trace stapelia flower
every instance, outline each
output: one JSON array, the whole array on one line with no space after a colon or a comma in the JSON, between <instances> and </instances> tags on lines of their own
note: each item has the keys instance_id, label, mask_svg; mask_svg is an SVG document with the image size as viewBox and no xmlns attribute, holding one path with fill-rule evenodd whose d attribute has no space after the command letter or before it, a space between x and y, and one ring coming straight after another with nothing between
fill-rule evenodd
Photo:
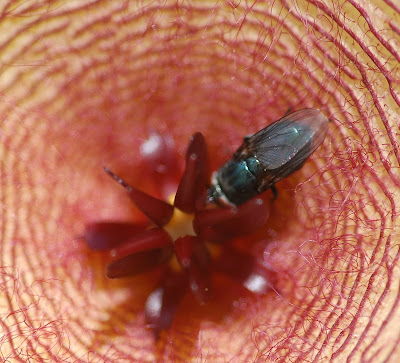
<instances>
[{"instance_id":1,"label":"stapelia flower","mask_svg":"<svg viewBox=\"0 0 400 363\"><path fill-rule=\"evenodd\" d=\"M399 297L399 195L400 180L399 117L400 7L395 0L194 1L4 0L0 2L0 198L1 202L0 281L0 362L140 362L169 361L400 362ZM240 237L223 245L239 266L247 255L255 256L263 266L276 272L276 291L261 295L249 294L224 274L212 272L214 298L200 306L190 292L184 295L170 328L161 333L157 344L145 320L144 303L161 281L162 267L131 278L109 280L104 276L105 254L90 251L80 238L86 223L107 220L129 223L129 235L139 233L148 222L119 187L104 175L103 166L107 166L136 187L163 201L176 191L183 166L173 164L182 159L189 136L198 131L205 136L209 150L210 170L216 170L241 143L243 136L257 131L286 112L306 107L320 108L331 120L325 143L301 171L277 185L280 197L272 203L269 220L255 235ZM181 155L157 163L158 156L146 159L146 152L157 139Z\"/></svg>"},{"instance_id":2,"label":"stapelia flower","mask_svg":"<svg viewBox=\"0 0 400 363\"><path fill-rule=\"evenodd\" d=\"M212 291L211 274L216 271L228 273L236 278L240 277L242 284L255 293L266 293L271 284L267 269L262 270L256 260L245 254L238 258L232 246L225 244L227 240L255 232L266 223L270 210L262 199L255 198L237 207L230 207L215 209L206 209L206 197L210 176L206 143L201 133L196 133L192 137L186 152L186 167L178 187L173 206L134 188L107 168L104 169L111 177L125 188L131 200L152 222L153 227L139 226L135 224L112 222L99 222L87 225L85 239L92 250L108 250L113 260L107 267L106 275L110 278L118 278L142 273L163 265L165 271L159 284L149 296L146 305L146 319L158 338L160 330L169 328L187 286L201 305L209 300ZM205 241L224 244L227 248L220 247L219 256L212 257ZM182 268L178 271L173 266L173 254ZM161 154L168 155L168 150L157 150ZM178 209L173 221L174 208Z\"/></svg>"}]
</instances>

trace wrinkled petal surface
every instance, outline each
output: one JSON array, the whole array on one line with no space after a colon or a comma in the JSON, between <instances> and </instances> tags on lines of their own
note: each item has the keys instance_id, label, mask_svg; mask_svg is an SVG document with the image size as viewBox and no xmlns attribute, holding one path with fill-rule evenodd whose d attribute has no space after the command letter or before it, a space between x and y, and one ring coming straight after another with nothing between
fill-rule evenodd
<instances>
[{"instance_id":1,"label":"wrinkled petal surface","mask_svg":"<svg viewBox=\"0 0 400 363\"><path fill-rule=\"evenodd\" d=\"M400 184L399 112L400 8L395 0L279 1L128 1L4 0L0 2L0 91L0 178L1 220L0 267L1 361L37 362L120 361L211 361L400 362L399 190ZM281 182L265 229L256 238L273 245L266 262L278 273L279 298L274 292L254 299L233 294L228 280L212 281L220 300L198 307L194 299L182 300L170 330L155 345L152 331L144 320L144 307L148 294L156 288L160 276L153 274L116 281L104 278L104 261L80 240L87 222L110 220L143 222L145 218L104 174L104 164L117 171L134 186L162 200L167 200L153 173L147 173L140 147L150 136L149 129L174 140L180 160L174 191L182 172L188 137L199 130L208 141L211 171L229 159L245 135L252 134L291 110L306 107L319 108L331 121L325 142L302 169ZM254 238L243 236L238 243L251 249Z\"/></svg>"}]
</instances>

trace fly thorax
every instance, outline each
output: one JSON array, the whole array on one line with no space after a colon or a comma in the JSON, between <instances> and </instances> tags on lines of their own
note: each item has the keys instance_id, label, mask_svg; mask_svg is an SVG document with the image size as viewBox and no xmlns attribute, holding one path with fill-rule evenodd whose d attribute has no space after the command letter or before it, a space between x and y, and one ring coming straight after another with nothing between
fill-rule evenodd
<instances>
[{"instance_id":1,"label":"fly thorax","mask_svg":"<svg viewBox=\"0 0 400 363\"><path fill-rule=\"evenodd\" d=\"M257 176L261 169L259 162L254 156L245 160L237 160L231 159L218 170L216 177L216 182L221 192L231 204L239 205L258 194L257 189Z\"/></svg>"},{"instance_id":2,"label":"fly thorax","mask_svg":"<svg viewBox=\"0 0 400 363\"><path fill-rule=\"evenodd\" d=\"M260 172L262 172L262 168L257 158L253 157L252 157L245 160L248 170L255 176L253 177L257 177Z\"/></svg>"}]
</instances>

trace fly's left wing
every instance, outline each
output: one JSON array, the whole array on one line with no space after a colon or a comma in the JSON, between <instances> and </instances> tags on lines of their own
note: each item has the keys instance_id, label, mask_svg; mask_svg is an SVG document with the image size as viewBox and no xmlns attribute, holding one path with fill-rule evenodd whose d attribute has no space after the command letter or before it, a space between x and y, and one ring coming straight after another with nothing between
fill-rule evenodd
<instances>
[{"instance_id":1,"label":"fly's left wing","mask_svg":"<svg viewBox=\"0 0 400 363\"><path fill-rule=\"evenodd\" d=\"M314 152L323 141L326 135L328 127L328 120L319 110L313 109L304 109L287 115L258 132L252 136L247 138L242 145L237 151L233 157L237 160L241 159L245 160L250 157L256 157L260 164L264 172L259 175L259 187L262 192L280 180L286 177L301 167L309 156Z\"/></svg>"}]
</instances>

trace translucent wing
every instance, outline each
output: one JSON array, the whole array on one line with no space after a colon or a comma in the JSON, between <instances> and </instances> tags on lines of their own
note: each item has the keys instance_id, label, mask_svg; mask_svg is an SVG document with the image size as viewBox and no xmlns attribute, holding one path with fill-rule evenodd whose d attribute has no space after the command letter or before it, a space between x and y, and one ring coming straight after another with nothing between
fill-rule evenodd
<instances>
[{"instance_id":1,"label":"translucent wing","mask_svg":"<svg viewBox=\"0 0 400 363\"><path fill-rule=\"evenodd\" d=\"M235 160L242 159L244 160L250 157L255 156L260 163L264 173L258 176L259 182L259 189L264 190L270 187L278 181L284 178L301 167L309 156L315 151L324 139L327 132L328 124L328 120L319 110L313 109L304 109L290 114L273 123L245 140L234 156Z\"/></svg>"}]
</instances>

